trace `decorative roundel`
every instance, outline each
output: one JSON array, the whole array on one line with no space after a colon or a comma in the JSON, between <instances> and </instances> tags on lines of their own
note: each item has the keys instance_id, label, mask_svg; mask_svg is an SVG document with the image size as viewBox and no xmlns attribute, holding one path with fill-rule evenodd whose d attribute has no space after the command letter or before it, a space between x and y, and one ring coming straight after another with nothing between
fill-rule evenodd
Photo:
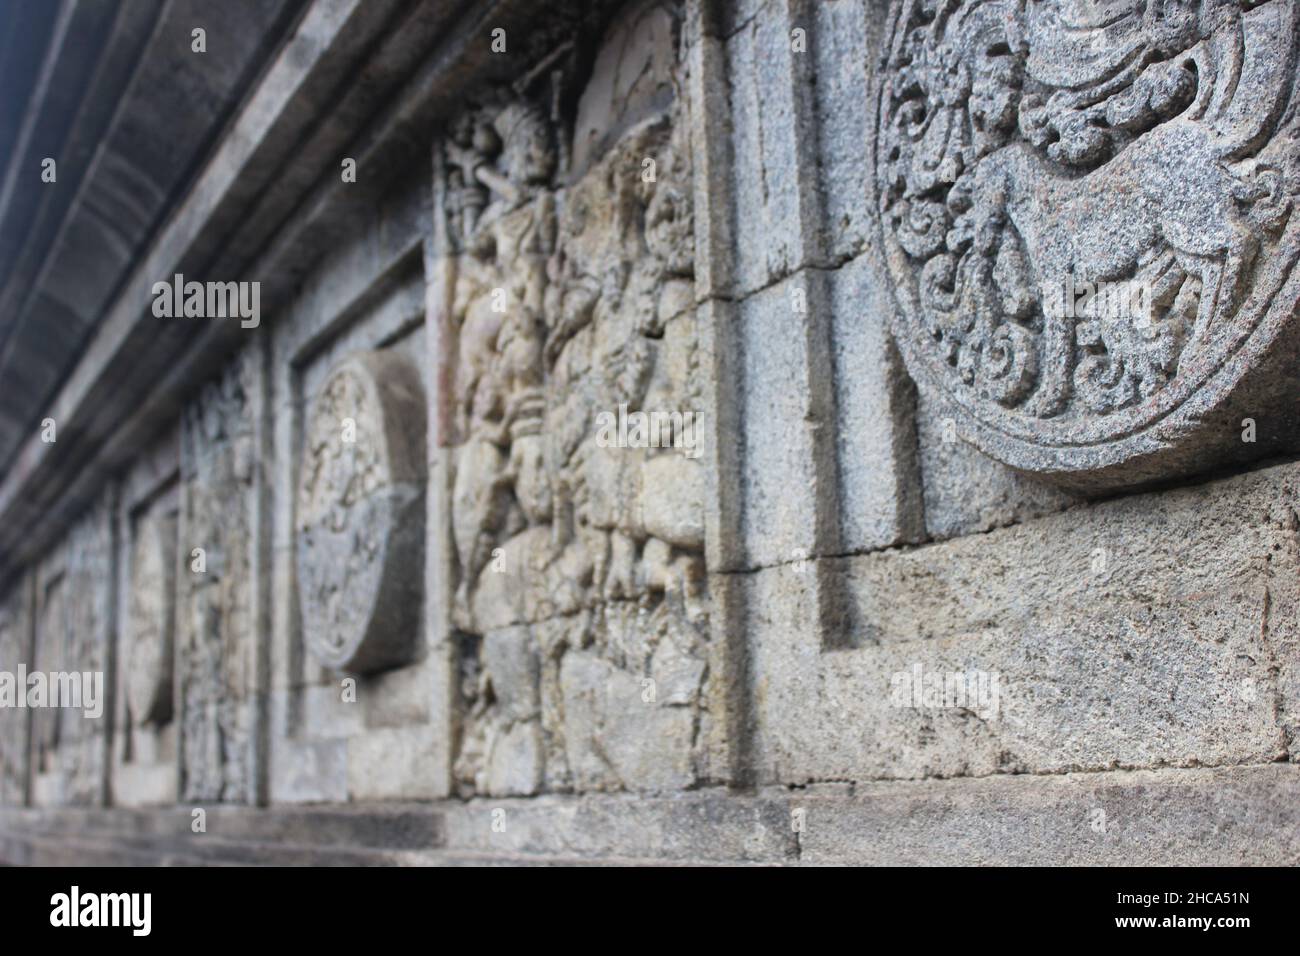
<instances>
[{"instance_id":1,"label":"decorative roundel","mask_svg":"<svg viewBox=\"0 0 1300 956\"><path fill-rule=\"evenodd\" d=\"M381 351L354 355L332 370L312 402L305 423L305 444L297 499L296 554L302 628L305 644L317 660L333 669L365 674L410 662L419 646L419 618L423 578L426 399L418 370L406 357Z\"/></svg>"},{"instance_id":2,"label":"decorative roundel","mask_svg":"<svg viewBox=\"0 0 1300 956\"><path fill-rule=\"evenodd\" d=\"M1201 465L1214 448L1241 441L1240 417L1295 401L1293 375L1285 370L1296 356L1297 220L1292 211L1300 184L1295 101L1297 5L1283 0L1252 4L1234 0L900 0L893 8L879 84L873 160L884 254L896 296L895 338L917 386L951 408L959 433L978 448L1015 467L1085 485L1123 484Z\"/></svg>"}]
</instances>

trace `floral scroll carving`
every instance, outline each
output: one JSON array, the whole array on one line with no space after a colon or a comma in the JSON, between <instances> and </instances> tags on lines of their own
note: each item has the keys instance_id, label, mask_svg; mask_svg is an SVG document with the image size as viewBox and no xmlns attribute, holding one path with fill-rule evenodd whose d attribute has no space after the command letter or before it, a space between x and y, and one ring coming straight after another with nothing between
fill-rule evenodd
<instances>
[{"instance_id":1,"label":"floral scroll carving","mask_svg":"<svg viewBox=\"0 0 1300 956\"><path fill-rule=\"evenodd\" d=\"M950 399L964 437L1009 464L1038 473L1088 476L1139 457L1158 462L1135 476L1152 477L1212 408L1222 405L1246 372L1268 352L1290 349L1286 283L1295 254L1293 207L1300 182L1293 136L1296 11L1292 3L1201 0L1157 4L1128 0L907 0L896 5L881 75L875 154L877 191L885 251L900 305L894 330L911 372L921 385ZM1133 290L1140 309L1119 309L1099 292L1108 284ZM1053 290L1095 290L1100 294L1057 296Z\"/></svg>"}]
</instances>

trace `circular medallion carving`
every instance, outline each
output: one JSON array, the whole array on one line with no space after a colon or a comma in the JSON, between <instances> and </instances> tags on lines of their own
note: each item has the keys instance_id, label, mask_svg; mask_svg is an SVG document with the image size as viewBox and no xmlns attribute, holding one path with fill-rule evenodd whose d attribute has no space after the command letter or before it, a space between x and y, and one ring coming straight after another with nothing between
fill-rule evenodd
<instances>
[{"instance_id":1,"label":"circular medallion carving","mask_svg":"<svg viewBox=\"0 0 1300 956\"><path fill-rule=\"evenodd\" d=\"M898 304L892 328L910 373L924 392L942 399L965 439L1011 466L1085 486L1132 483L1199 466L1241 444L1240 418L1295 404L1288 366L1296 353L1296 194L1300 190L1295 133L1296 4L1233 0L905 0L894 5L881 77L873 154L883 247Z\"/></svg>"},{"instance_id":2,"label":"circular medallion carving","mask_svg":"<svg viewBox=\"0 0 1300 956\"><path fill-rule=\"evenodd\" d=\"M418 369L405 357L381 351L353 356L331 371L312 403L305 424L306 439L297 500L297 571L304 642L315 658L328 667L363 674L410 662L417 648L423 571L426 407Z\"/></svg>"}]
</instances>

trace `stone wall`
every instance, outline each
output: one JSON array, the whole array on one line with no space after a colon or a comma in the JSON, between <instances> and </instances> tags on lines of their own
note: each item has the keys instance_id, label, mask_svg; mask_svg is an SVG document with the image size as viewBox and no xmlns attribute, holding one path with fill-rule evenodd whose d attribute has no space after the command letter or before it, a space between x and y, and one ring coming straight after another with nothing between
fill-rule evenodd
<instances>
[{"instance_id":1,"label":"stone wall","mask_svg":"<svg viewBox=\"0 0 1300 956\"><path fill-rule=\"evenodd\" d=\"M133 862L541 862L1294 863L1300 681L1296 348L1297 10L1286 0L1217 0L1153 7L1076 29L1069 0L705 0L459 5L430 2L349 19L309 2L216 148L276 156L284 171L266 193L239 185L234 159L212 159L176 206L190 271L206 260L265 283L261 325L155 318L133 291L180 268L180 245L161 234L50 408L78 410L120 373L116 345L161 323L190 322L194 339L111 432L32 445L0 479L0 520L41 479L67 504L1 562L0 669L103 672L108 693L102 717L67 709L0 709L0 860L62 862L77 830L103 859ZM1140 285L1150 307L1132 323L1053 294L1062 281ZM382 110L352 108L379 53L407 66ZM355 182L339 174L339 156L359 156ZM278 218L256 241L237 225Z\"/></svg>"}]
</instances>

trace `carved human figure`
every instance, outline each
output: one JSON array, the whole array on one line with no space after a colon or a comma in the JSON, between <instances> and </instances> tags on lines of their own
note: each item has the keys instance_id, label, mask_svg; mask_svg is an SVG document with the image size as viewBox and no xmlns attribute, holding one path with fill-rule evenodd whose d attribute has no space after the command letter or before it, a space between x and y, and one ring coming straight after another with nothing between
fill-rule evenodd
<instances>
[{"instance_id":1,"label":"carved human figure","mask_svg":"<svg viewBox=\"0 0 1300 956\"><path fill-rule=\"evenodd\" d=\"M454 623L459 631L462 718L454 772L462 792L521 796L554 786L636 787L655 775L666 727L690 724L704 671L703 464L671 448L609 447L597 439L600 412L623 407L683 413L698 409L705 378L697 366L695 338L693 180L678 62L681 23L674 8L648 3L613 28L581 92L570 81L578 60L558 50L487 108L470 110L448 127L439 205L453 252L448 338L458 350L450 364L455 469L450 513L458 559ZM565 712L619 696L618 686L667 667L681 686L658 705L627 715L626 755L597 760L585 733L567 727ZM666 761L685 768L685 752ZM529 104L550 102L549 116Z\"/></svg>"},{"instance_id":2,"label":"carved human figure","mask_svg":"<svg viewBox=\"0 0 1300 956\"><path fill-rule=\"evenodd\" d=\"M185 449L181 493L185 572L178 623L184 630L181 702L184 745L184 790L186 799L245 801L251 798L250 742L253 729L251 671L253 637L249 610L251 566L248 494L254 467L247 403L251 390L252 362L244 356L227 369L186 412L182 432Z\"/></svg>"},{"instance_id":3,"label":"carved human figure","mask_svg":"<svg viewBox=\"0 0 1300 956\"><path fill-rule=\"evenodd\" d=\"M458 403L464 417L465 442L457 459L453 527L462 574L456 612L463 622L469 617L468 593L499 542L502 530L510 534L549 518L545 471L536 467L543 398L544 301L547 281L546 266L555 246L555 196L548 186L557 166L553 134L548 121L529 103L513 100L466 121L473 134L446 142L448 156L463 183L480 183L490 196L481 212L463 219L466 255L461 257L452 310L461 318Z\"/></svg>"}]
</instances>

